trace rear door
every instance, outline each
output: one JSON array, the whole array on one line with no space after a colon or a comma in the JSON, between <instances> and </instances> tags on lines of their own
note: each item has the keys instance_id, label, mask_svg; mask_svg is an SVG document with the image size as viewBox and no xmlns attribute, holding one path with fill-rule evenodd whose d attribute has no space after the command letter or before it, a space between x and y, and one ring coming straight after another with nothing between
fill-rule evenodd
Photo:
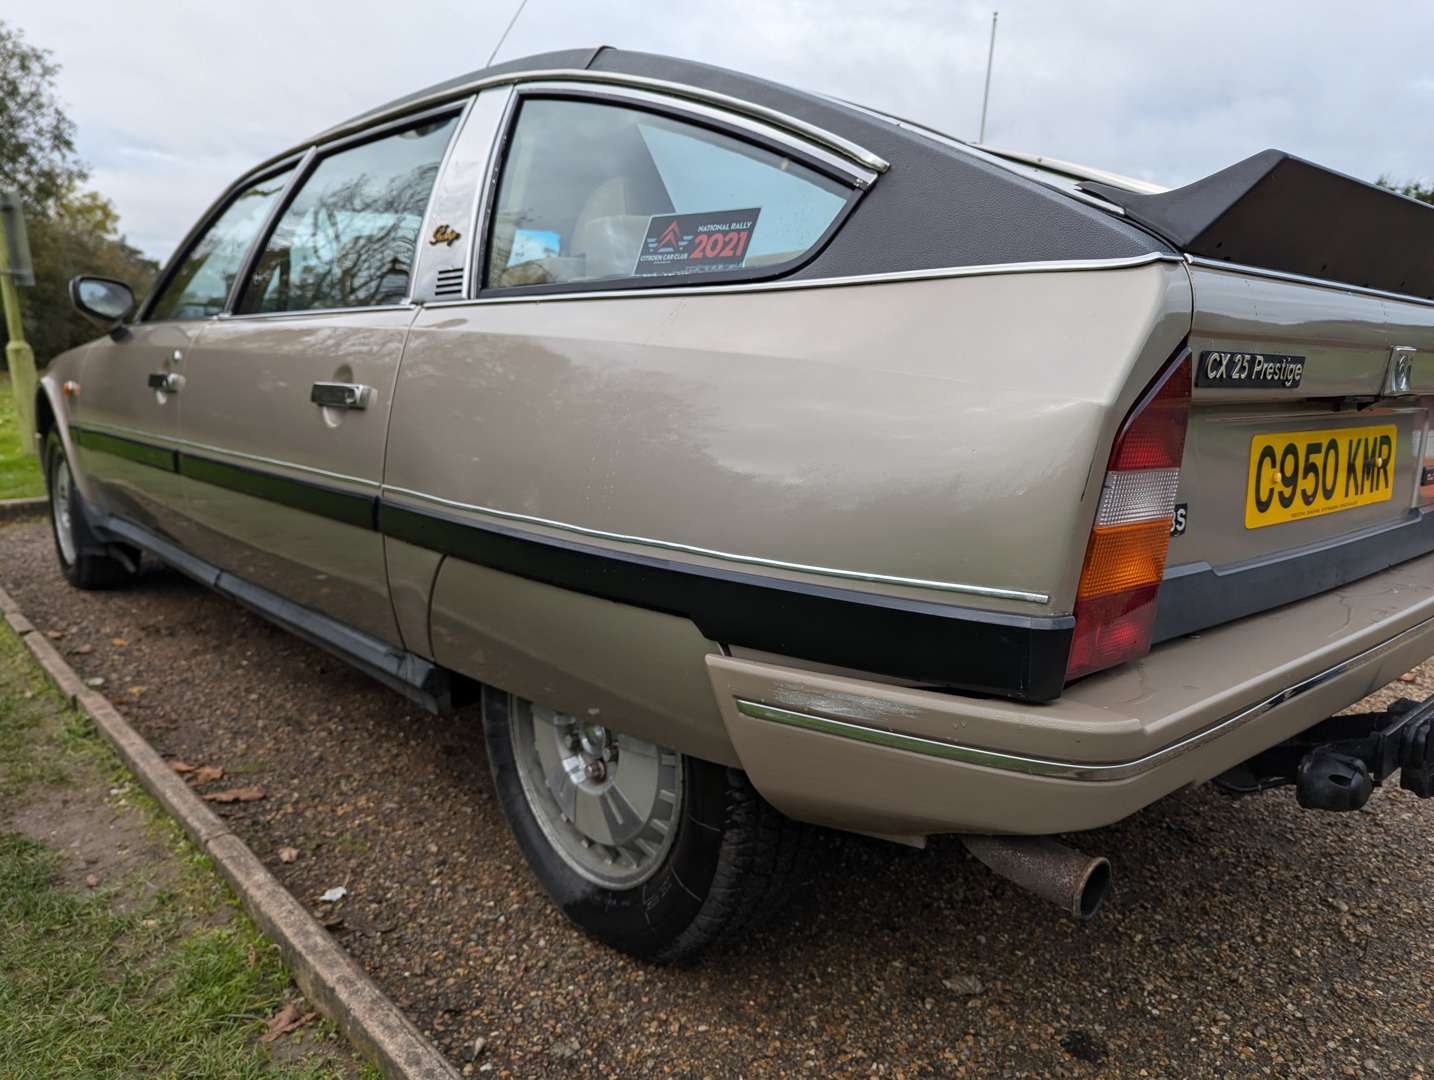
<instances>
[{"instance_id":1,"label":"rear door","mask_svg":"<svg viewBox=\"0 0 1434 1080\"><path fill-rule=\"evenodd\" d=\"M138 320L120 336L103 338L88 350L82 367L81 392L72 398L72 431L80 457L80 468L92 482L94 496L105 510L176 539L184 533L180 485L176 467L186 361L199 336L220 314L242 262L293 171L292 163L242 186L196 233L173 264Z\"/></svg>"},{"instance_id":2,"label":"rear door","mask_svg":"<svg viewBox=\"0 0 1434 1080\"><path fill-rule=\"evenodd\" d=\"M1193 404L1156 634L1164 639L1312 595L1430 550L1434 543L1434 518L1427 515L1434 485L1424 486L1427 430L1434 372L1425 349L1431 311L1368 293L1196 265L1192 270L1196 312L1190 342L1195 370ZM1391 306L1407 310L1405 319L1391 322Z\"/></svg>"},{"instance_id":3,"label":"rear door","mask_svg":"<svg viewBox=\"0 0 1434 1080\"><path fill-rule=\"evenodd\" d=\"M187 363L182 467L188 514L198 529L191 546L202 558L244 579L385 641L400 642L388 594L382 541L375 529L375 505L382 474L388 417L400 358L413 314L409 288L428 201L460 114L454 107L320 148L253 259L230 316L217 321Z\"/></svg>"}]
</instances>

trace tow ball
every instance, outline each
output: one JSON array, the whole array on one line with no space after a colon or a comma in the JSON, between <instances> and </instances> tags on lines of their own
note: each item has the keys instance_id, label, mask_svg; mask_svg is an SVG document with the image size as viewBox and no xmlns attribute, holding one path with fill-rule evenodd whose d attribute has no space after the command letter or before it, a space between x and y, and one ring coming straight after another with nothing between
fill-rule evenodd
<instances>
[{"instance_id":1,"label":"tow ball","mask_svg":"<svg viewBox=\"0 0 1434 1080\"><path fill-rule=\"evenodd\" d=\"M1434 696L1421 703L1401 698L1381 712L1335 716L1233 768L1215 779L1216 786L1230 794L1241 795L1294 783L1299 804L1304 808L1331 811L1354 811L1364 806L1375 789L1397 771L1400 775L1400 786L1421 798L1434 797Z\"/></svg>"}]
</instances>

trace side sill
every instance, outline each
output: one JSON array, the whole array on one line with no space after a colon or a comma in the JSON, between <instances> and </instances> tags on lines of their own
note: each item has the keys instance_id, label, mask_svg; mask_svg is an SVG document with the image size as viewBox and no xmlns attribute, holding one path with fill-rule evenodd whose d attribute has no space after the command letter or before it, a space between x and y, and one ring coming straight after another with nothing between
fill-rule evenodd
<instances>
[{"instance_id":1,"label":"side sill","mask_svg":"<svg viewBox=\"0 0 1434 1080\"><path fill-rule=\"evenodd\" d=\"M147 529L90 508L97 526L112 536L142 548L180 572L226 596L269 621L346 662L433 714L444 714L476 698L476 684L410 652L395 647L329 617L295 603L199 559Z\"/></svg>"}]
</instances>

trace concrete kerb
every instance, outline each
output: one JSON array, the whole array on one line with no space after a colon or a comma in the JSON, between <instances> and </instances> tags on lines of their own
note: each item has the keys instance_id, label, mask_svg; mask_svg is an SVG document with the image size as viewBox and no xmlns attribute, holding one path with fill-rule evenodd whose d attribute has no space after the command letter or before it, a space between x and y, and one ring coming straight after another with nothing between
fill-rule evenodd
<instances>
[{"instance_id":1,"label":"concrete kerb","mask_svg":"<svg viewBox=\"0 0 1434 1080\"><path fill-rule=\"evenodd\" d=\"M47 513L48 501L44 496L40 497L4 500L0 500L0 523L43 517Z\"/></svg>"},{"instance_id":2,"label":"concrete kerb","mask_svg":"<svg viewBox=\"0 0 1434 1080\"><path fill-rule=\"evenodd\" d=\"M93 721L139 782L178 822L194 843L210 857L262 932L279 947L298 985L321 1013L334 1023L359 1051L377 1064L387 1077L420 1080L458 1080L460 1074L382 991L250 850L124 719L103 695L86 686L51 643L25 619L14 599L0 588L0 611L65 698Z\"/></svg>"}]
</instances>

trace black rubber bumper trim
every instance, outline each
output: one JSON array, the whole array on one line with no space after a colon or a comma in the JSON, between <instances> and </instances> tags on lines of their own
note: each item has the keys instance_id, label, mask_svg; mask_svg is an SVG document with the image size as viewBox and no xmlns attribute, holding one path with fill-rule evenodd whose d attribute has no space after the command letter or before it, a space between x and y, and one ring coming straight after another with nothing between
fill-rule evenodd
<instances>
[{"instance_id":1,"label":"black rubber bumper trim","mask_svg":"<svg viewBox=\"0 0 1434 1080\"><path fill-rule=\"evenodd\" d=\"M1236 567L1217 569L1202 561L1169 568L1160 587L1153 640L1158 643L1320 594L1434 551L1434 513L1413 510L1405 520L1354 539L1339 536L1318 547L1293 550Z\"/></svg>"}]
</instances>

